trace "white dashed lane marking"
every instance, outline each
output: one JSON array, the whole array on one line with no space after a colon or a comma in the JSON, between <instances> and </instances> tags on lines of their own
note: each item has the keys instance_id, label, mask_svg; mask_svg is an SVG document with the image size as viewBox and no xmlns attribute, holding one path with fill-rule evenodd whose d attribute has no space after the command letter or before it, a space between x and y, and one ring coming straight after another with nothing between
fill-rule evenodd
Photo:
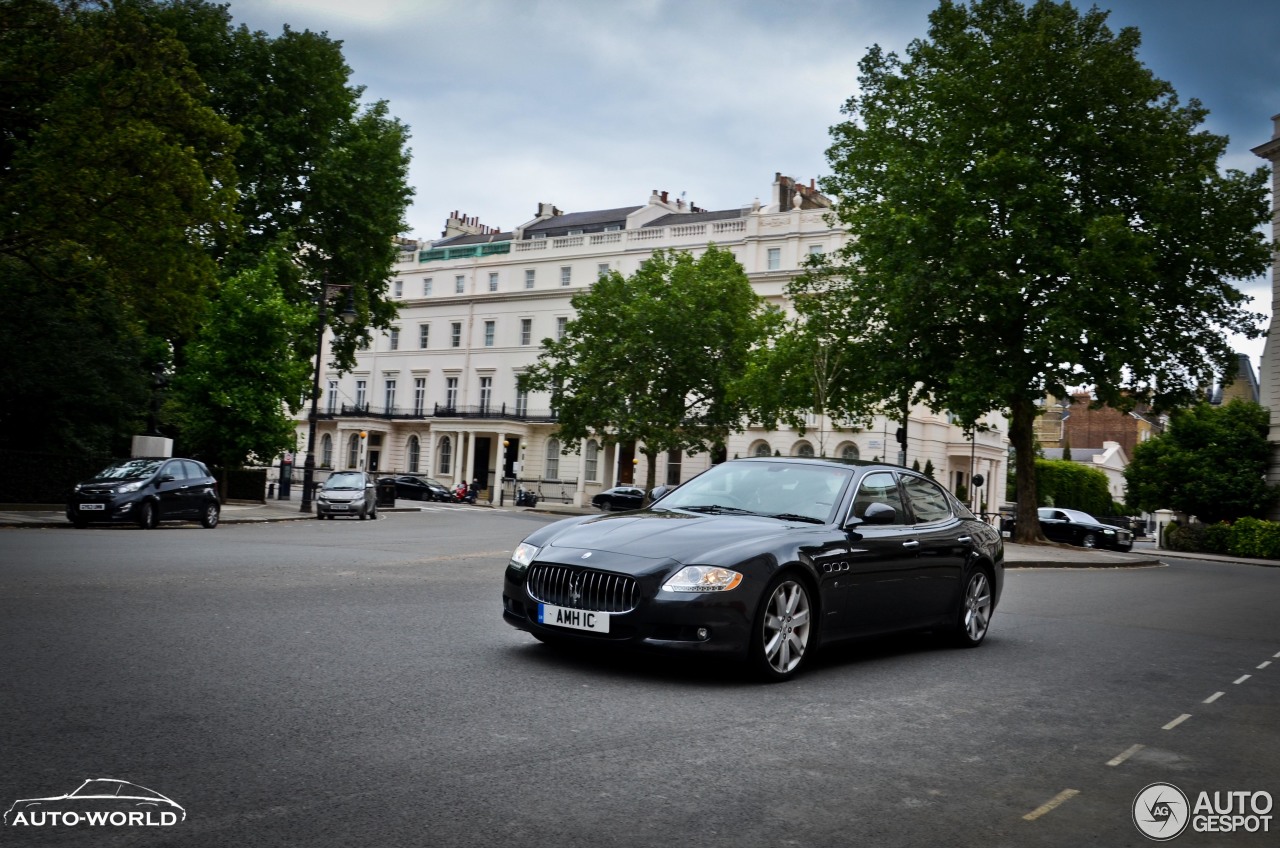
<instances>
[{"instance_id":1,"label":"white dashed lane marking","mask_svg":"<svg viewBox=\"0 0 1280 848\"><path fill-rule=\"evenodd\" d=\"M1232 682L1237 685L1242 683L1250 679L1251 675L1246 674Z\"/></svg>"},{"instance_id":2,"label":"white dashed lane marking","mask_svg":"<svg viewBox=\"0 0 1280 848\"><path fill-rule=\"evenodd\" d=\"M1206 704L1212 703L1224 695L1226 693L1219 691L1210 696L1202 702Z\"/></svg>"},{"instance_id":3,"label":"white dashed lane marking","mask_svg":"<svg viewBox=\"0 0 1280 848\"><path fill-rule=\"evenodd\" d=\"M1052 799L1039 807L1035 810L1023 816L1024 820L1033 821L1051 811L1079 793L1079 790L1067 789L1060 793Z\"/></svg>"},{"instance_id":4,"label":"white dashed lane marking","mask_svg":"<svg viewBox=\"0 0 1280 848\"><path fill-rule=\"evenodd\" d=\"M1167 730L1171 730L1192 717L1191 714L1183 714L1178 717L1168 723L1169 724L1164 725L1162 729Z\"/></svg>"},{"instance_id":5,"label":"white dashed lane marking","mask_svg":"<svg viewBox=\"0 0 1280 848\"><path fill-rule=\"evenodd\" d=\"M1107 762L1106 765L1114 767L1119 765L1145 747L1140 744L1136 744Z\"/></svg>"}]
</instances>

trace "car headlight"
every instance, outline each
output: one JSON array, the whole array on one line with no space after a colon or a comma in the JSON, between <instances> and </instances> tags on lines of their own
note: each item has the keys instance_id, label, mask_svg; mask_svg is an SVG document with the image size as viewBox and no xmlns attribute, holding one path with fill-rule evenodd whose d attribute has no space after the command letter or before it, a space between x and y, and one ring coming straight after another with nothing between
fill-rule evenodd
<instances>
[{"instance_id":1,"label":"car headlight","mask_svg":"<svg viewBox=\"0 0 1280 848\"><path fill-rule=\"evenodd\" d=\"M530 565L540 550L538 546L532 545L526 542L521 542L514 551L511 558L511 565L518 570L522 571Z\"/></svg>"},{"instance_id":2,"label":"car headlight","mask_svg":"<svg viewBox=\"0 0 1280 848\"><path fill-rule=\"evenodd\" d=\"M692 592L699 593L706 592L729 591L739 585L743 576L735 571L723 568L706 566L686 566L666 581L662 587L662 591L675 592Z\"/></svg>"},{"instance_id":3,"label":"car headlight","mask_svg":"<svg viewBox=\"0 0 1280 848\"><path fill-rule=\"evenodd\" d=\"M122 494L134 492L138 490L143 486L145 481L136 481L136 482L124 484L117 487L113 490L117 494Z\"/></svg>"},{"instance_id":4,"label":"car headlight","mask_svg":"<svg viewBox=\"0 0 1280 848\"><path fill-rule=\"evenodd\" d=\"M1105 530L1103 535L1107 535L1110 536L1115 535L1115 531L1113 530Z\"/></svg>"}]
</instances>

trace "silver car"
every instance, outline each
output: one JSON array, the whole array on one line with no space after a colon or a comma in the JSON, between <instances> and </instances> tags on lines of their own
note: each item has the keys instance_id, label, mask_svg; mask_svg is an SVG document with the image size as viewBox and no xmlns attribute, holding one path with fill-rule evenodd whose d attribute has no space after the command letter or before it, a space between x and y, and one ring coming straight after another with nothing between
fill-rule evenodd
<instances>
[{"instance_id":1,"label":"silver car","mask_svg":"<svg viewBox=\"0 0 1280 848\"><path fill-rule=\"evenodd\" d=\"M326 480L316 497L316 515L318 519L331 518L338 515L349 516L357 516L362 520L369 518L376 518L377 504L375 479L371 474L361 471L341 471L333 474Z\"/></svg>"}]
</instances>

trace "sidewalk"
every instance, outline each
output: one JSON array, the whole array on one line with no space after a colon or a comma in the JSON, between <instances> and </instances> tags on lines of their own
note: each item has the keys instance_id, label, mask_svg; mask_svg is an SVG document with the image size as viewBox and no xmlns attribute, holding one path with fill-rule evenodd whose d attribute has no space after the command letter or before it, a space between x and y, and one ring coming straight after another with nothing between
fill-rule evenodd
<instances>
[{"instance_id":1,"label":"sidewalk","mask_svg":"<svg viewBox=\"0 0 1280 848\"><path fill-rule=\"evenodd\" d=\"M1155 549L1154 543L1139 541L1132 552L1124 553L1059 545L1035 546L1005 542L1005 563L1008 568L1102 568L1158 566L1166 559L1194 559L1280 568L1280 561L1235 558L1209 554L1193 554ZM246 524L315 519L313 514L300 512L300 501L296 500L261 502L233 501L223 505L221 524ZM71 528L62 508L55 505L3 505L0 509L0 528ZM543 502L533 508L504 505L502 509L534 512L565 517L576 515L603 514L593 508L583 508L565 504ZM398 501L395 508L379 507L381 513L395 512L414 513L432 505L411 501ZM480 503L481 508L494 505Z\"/></svg>"}]
</instances>

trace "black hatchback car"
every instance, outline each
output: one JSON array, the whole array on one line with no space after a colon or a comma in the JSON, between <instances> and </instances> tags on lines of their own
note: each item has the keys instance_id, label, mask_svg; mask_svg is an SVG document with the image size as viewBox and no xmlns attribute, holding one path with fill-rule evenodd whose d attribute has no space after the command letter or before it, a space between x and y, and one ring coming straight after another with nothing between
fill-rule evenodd
<instances>
[{"instance_id":1,"label":"black hatchback car","mask_svg":"<svg viewBox=\"0 0 1280 848\"><path fill-rule=\"evenodd\" d=\"M181 458L133 458L112 463L90 479L76 485L66 508L67 519L76 527L83 527L93 522L132 522L145 529L154 528L160 521L179 520L200 522L205 528L213 528L219 523L220 507L216 482L204 464L196 460Z\"/></svg>"},{"instance_id":2,"label":"black hatchback car","mask_svg":"<svg viewBox=\"0 0 1280 848\"><path fill-rule=\"evenodd\" d=\"M941 630L968 648L983 642L1002 589L1004 552L1002 538L933 480L904 468L880 464L792 458L750 458L722 463L680 486L646 509L620 514L570 518L539 529L516 546L504 576L503 620L547 643L643 648L744 659L766 680L784 680L796 674L820 645L848 638L908 630Z\"/></svg>"},{"instance_id":3,"label":"black hatchback car","mask_svg":"<svg viewBox=\"0 0 1280 848\"><path fill-rule=\"evenodd\" d=\"M396 498L423 501L434 501L447 502L451 500L450 491L445 485L431 478L409 475L399 475L394 477Z\"/></svg>"}]
</instances>

